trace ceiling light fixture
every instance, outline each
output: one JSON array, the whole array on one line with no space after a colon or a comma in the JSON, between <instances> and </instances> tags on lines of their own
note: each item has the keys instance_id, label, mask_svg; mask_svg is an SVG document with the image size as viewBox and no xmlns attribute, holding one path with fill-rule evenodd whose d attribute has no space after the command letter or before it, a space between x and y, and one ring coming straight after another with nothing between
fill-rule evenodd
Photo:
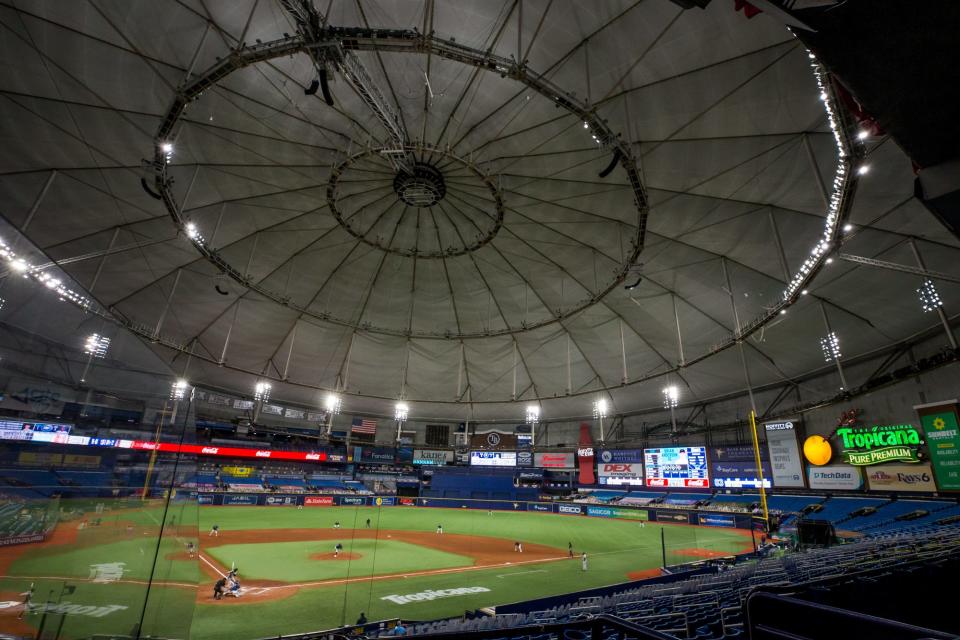
<instances>
[{"instance_id":1,"label":"ceiling light fixture","mask_svg":"<svg viewBox=\"0 0 960 640\"><path fill-rule=\"evenodd\" d=\"M256 384L254 394L254 400L260 402L266 402L269 400L272 386L267 382L261 381Z\"/></svg>"},{"instance_id":2,"label":"ceiling light fixture","mask_svg":"<svg viewBox=\"0 0 960 640\"><path fill-rule=\"evenodd\" d=\"M330 393L325 397L324 406L327 411L332 415L338 415L342 409L342 399L338 394Z\"/></svg>"},{"instance_id":3,"label":"ceiling light fixture","mask_svg":"<svg viewBox=\"0 0 960 640\"><path fill-rule=\"evenodd\" d=\"M540 410L539 406L535 405L528 405L526 409L526 413L525 418L526 424L531 425L539 424Z\"/></svg>"},{"instance_id":4,"label":"ceiling light fixture","mask_svg":"<svg viewBox=\"0 0 960 640\"><path fill-rule=\"evenodd\" d=\"M601 398L593 402L593 415L595 419L602 419L608 416L608 406L607 402L605 398Z\"/></svg>"},{"instance_id":5,"label":"ceiling light fixture","mask_svg":"<svg viewBox=\"0 0 960 640\"><path fill-rule=\"evenodd\" d=\"M401 423L405 422L408 418L409 412L409 408L407 404L402 402L398 402L395 406L394 417L396 422Z\"/></svg>"},{"instance_id":6,"label":"ceiling light fixture","mask_svg":"<svg viewBox=\"0 0 960 640\"><path fill-rule=\"evenodd\" d=\"M170 399L177 401L184 400L187 391L190 387L189 383L184 379L179 379L174 381L171 386Z\"/></svg>"},{"instance_id":7,"label":"ceiling light fixture","mask_svg":"<svg viewBox=\"0 0 960 640\"><path fill-rule=\"evenodd\" d=\"M917 290L918 295L924 312L931 312L944 305L935 286L932 280L926 278Z\"/></svg>"},{"instance_id":8,"label":"ceiling light fixture","mask_svg":"<svg viewBox=\"0 0 960 640\"><path fill-rule=\"evenodd\" d=\"M663 406L668 409L676 407L678 405L679 393L679 388L675 385L666 386L662 391L663 395Z\"/></svg>"}]
</instances>

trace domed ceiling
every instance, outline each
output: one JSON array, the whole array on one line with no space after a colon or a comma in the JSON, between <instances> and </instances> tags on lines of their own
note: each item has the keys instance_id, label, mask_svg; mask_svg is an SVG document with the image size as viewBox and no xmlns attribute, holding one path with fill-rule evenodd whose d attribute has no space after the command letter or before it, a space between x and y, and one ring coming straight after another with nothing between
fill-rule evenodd
<instances>
[{"instance_id":1,"label":"domed ceiling","mask_svg":"<svg viewBox=\"0 0 960 640\"><path fill-rule=\"evenodd\" d=\"M414 403L411 416L491 419L523 416L519 403L541 402L544 418L584 415L595 397L609 398L616 412L659 407L664 385L678 385L684 403L744 392L746 385L780 384L828 368L819 344L831 326L846 358L880 350L937 324L915 301L919 277L835 260L804 270L811 255L824 260L841 239L847 252L913 265L912 237L930 269L950 271L958 244L913 199L909 161L886 138L854 140L843 159L808 52L783 24L765 15L748 20L727 1L685 11L667 0L584 2L557 0L318 3L313 25L301 2L166 0L154 2L44 2L0 8L5 66L1 71L3 214L53 262L121 323L134 328L166 359L184 366L191 381L247 392L259 378L273 380L273 398L314 404L325 389L343 391L345 410L389 413L396 398ZM838 167L870 171L850 176L840 220L830 220ZM936 283L944 300L957 299L956 284ZM831 223L853 227L824 240ZM803 290L789 286L814 271Z\"/></svg>"}]
</instances>

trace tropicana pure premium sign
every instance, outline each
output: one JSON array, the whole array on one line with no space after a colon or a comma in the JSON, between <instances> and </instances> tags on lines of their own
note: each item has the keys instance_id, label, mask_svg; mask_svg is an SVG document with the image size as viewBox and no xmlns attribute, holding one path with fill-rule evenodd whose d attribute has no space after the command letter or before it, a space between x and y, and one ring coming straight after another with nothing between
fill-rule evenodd
<instances>
[{"instance_id":1,"label":"tropicana pure premium sign","mask_svg":"<svg viewBox=\"0 0 960 640\"><path fill-rule=\"evenodd\" d=\"M912 425L867 426L845 426L837 429L836 435L841 444L844 461L855 466L864 466L895 461L904 462L918 462L918 448L922 441L919 432Z\"/></svg>"}]
</instances>

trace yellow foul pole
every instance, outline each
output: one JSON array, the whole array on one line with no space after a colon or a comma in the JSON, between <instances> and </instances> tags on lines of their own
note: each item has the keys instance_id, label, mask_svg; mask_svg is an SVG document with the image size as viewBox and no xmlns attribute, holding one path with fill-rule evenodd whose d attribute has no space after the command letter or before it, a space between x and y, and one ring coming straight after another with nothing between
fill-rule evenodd
<instances>
[{"instance_id":1,"label":"yellow foul pole","mask_svg":"<svg viewBox=\"0 0 960 640\"><path fill-rule=\"evenodd\" d=\"M766 494L764 486L764 482L758 438L755 412L751 410L750 415L755 462L760 482L760 490L762 509L765 526L765 530L769 533L769 517Z\"/></svg>"}]
</instances>

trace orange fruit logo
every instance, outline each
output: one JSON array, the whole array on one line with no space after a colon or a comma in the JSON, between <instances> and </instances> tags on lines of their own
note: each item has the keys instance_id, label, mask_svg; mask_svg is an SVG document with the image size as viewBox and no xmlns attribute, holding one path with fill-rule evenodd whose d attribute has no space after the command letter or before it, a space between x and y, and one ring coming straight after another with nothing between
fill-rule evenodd
<instances>
[{"instance_id":1,"label":"orange fruit logo","mask_svg":"<svg viewBox=\"0 0 960 640\"><path fill-rule=\"evenodd\" d=\"M814 466L823 466L830 462L833 455L832 447L828 441L821 435L812 435L805 440L803 446L804 457Z\"/></svg>"}]
</instances>

